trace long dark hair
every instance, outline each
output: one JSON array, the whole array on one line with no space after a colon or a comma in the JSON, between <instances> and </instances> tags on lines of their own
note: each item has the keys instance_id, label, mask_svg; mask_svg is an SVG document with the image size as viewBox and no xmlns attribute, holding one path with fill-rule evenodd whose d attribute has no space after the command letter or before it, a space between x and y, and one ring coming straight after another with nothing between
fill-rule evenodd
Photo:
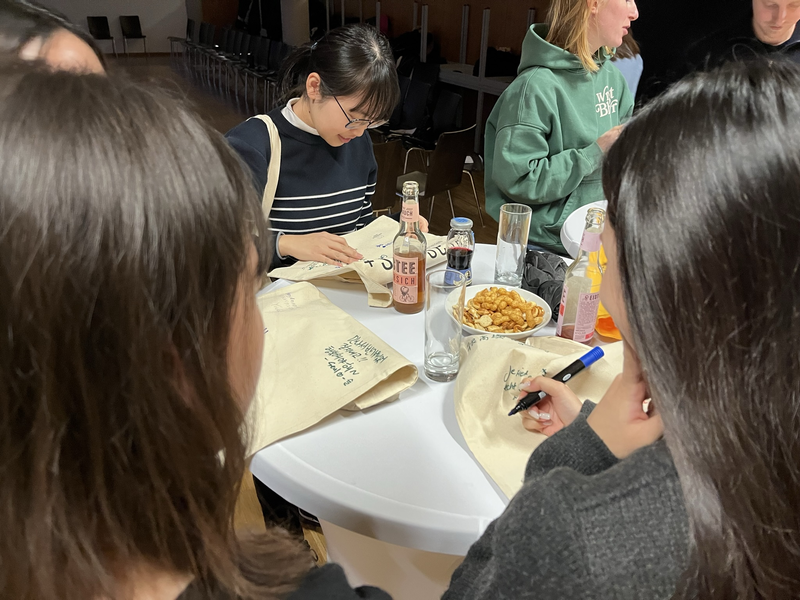
<instances>
[{"instance_id":1,"label":"long dark hair","mask_svg":"<svg viewBox=\"0 0 800 600\"><path fill-rule=\"evenodd\" d=\"M16 53L28 42L37 37L48 38L55 32L60 29L66 30L79 38L93 50L103 67L107 66L104 56L96 44L93 38L83 30L72 23L62 14L43 6L32 0L0 0L0 52L9 53Z\"/></svg>"},{"instance_id":2,"label":"long dark hair","mask_svg":"<svg viewBox=\"0 0 800 600\"><path fill-rule=\"evenodd\" d=\"M800 265L800 69L794 64L767 60L735 64L682 81L643 110L625 129L606 158L603 174L609 220L616 230L620 275L632 335L655 401L664 418L666 439L680 477L691 531L690 564L674 598L716 599L795 598L800 595Z\"/></svg>"},{"instance_id":3,"label":"long dark hair","mask_svg":"<svg viewBox=\"0 0 800 600\"><path fill-rule=\"evenodd\" d=\"M32 70L30 66L0 66L0 289L0 543L0 597L24 600L116 597L117 574L141 560L164 570L192 575L201 588L227 591L219 597L274 598L292 589L311 563L297 546L276 532L244 544L233 533L234 506L245 467L241 408L230 385L226 359L234 299L253 239L259 252L259 274L269 262L268 231L248 175L223 138L167 94L114 78Z\"/></svg>"},{"instance_id":4,"label":"long dark hair","mask_svg":"<svg viewBox=\"0 0 800 600\"><path fill-rule=\"evenodd\" d=\"M373 27L365 25L351 25L332 30L319 40L299 47L284 61L280 75L283 101L305 95L306 78L314 71L321 77L321 89L324 96L361 96L361 101L354 109L375 120L388 120L400 99L399 85L393 55L388 40Z\"/></svg>"}]
</instances>

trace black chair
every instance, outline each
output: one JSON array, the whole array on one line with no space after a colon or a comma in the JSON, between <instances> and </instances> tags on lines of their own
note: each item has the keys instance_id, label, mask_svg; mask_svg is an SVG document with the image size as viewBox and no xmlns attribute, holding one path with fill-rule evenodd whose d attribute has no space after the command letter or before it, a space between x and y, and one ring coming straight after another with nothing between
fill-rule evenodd
<instances>
[{"instance_id":1,"label":"black chair","mask_svg":"<svg viewBox=\"0 0 800 600\"><path fill-rule=\"evenodd\" d=\"M402 175L402 162L403 148L401 140L394 140L380 143L380 134L376 134L369 130L373 140L373 151L378 166L375 192L372 198L373 214L379 214L383 212L390 213L394 212L394 206L397 202L398 198L395 192L398 177Z\"/></svg>"},{"instance_id":2,"label":"black chair","mask_svg":"<svg viewBox=\"0 0 800 600\"><path fill-rule=\"evenodd\" d=\"M87 19L88 28L91 36L98 41L111 41L115 58L118 57L115 42L115 38L111 35L108 20L106 16L89 16Z\"/></svg>"},{"instance_id":3,"label":"black chair","mask_svg":"<svg viewBox=\"0 0 800 600\"><path fill-rule=\"evenodd\" d=\"M399 112L396 108L390 120L389 126L391 131L402 130L416 130L424 125L427 100L430 89L430 85L419 80L409 79L401 76L399 78L401 90L401 102Z\"/></svg>"},{"instance_id":4,"label":"black chair","mask_svg":"<svg viewBox=\"0 0 800 600\"><path fill-rule=\"evenodd\" d=\"M216 30L215 26L209 23L201 22L197 41L187 42L187 46L190 50L190 68L194 71L202 70L205 74L206 81L210 86L211 54L215 52L215 36Z\"/></svg>"},{"instance_id":5,"label":"black chair","mask_svg":"<svg viewBox=\"0 0 800 600\"><path fill-rule=\"evenodd\" d=\"M245 110L249 113L249 75L256 65L256 58L261 50L262 46L269 48L269 39L258 35L249 35L249 41L243 48L241 59L235 66L237 74L237 79L236 94L238 103L238 81L241 76L244 82L244 90ZM255 100L253 109L255 111Z\"/></svg>"},{"instance_id":6,"label":"black chair","mask_svg":"<svg viewBox=\"0 0 800 600\"><path fill-rule=\"evenodd\" d=\"M410 77L413 81L415 79L433 86L439 81L440 67L440 63L425 62L427 63L417 63L413 68Z\"/></svg>"},{"instance_id":7,"label":"black chair","mask_svg":"<svg viewBox=\"0 0 800 600\"><path fill-rule=\"evenodd\" d=\"M407 164L410 153L414 151L429 152L434 150L438 138L442 133L459 129L461 124L462 95L446 90L441 90L435 104L431 118L431 128L423 131L416 131L411 135L405 135L401 137L404 145L407 149L405 160L404 173L407 169Z\"/></svg>"},{"instance_id":8,"label":"black chair","mask_svg":"<svg viewBox=\"0 0 800 600\"><path fill-rule=\"evenodd\" d=\"M220 91L222 86L222 59L228 52L232 51L234 34L235 32L230 28L225 27L218 33L216 43L209 47L205 47L200 50L203 54L207 56L210 64L210 80ZM217 74L217 67L219 67L219 74Z\"/></svg>"},{"instance_id":9,"label":"black chair","mask_svg":"<svg viewBox=\"0 0 800 600\"><path fill-rule=\"evenodd\" d=\"M435 150L431 153L427 172L416 171L402 175L396 179L396 193L401 194L403 184L407 181L416 181L419 185L419 196L430 198L429 221L432 215L435 197L437 195L446 192L450 201L451 214L455 216L450 190L460 185L463 175L464 166L467 155L471 152L474 139L475 125L458 131L442 133L439 137ZM476 204L482 225L483 221L481 208L476 196Z\"/></svg>"},{"instance_id":10,"label":"black chair","mask_svg":"<svg viewBox=\"0 0 800 600\"><path fill-rule=\"evenodd\" d=\"M244 70L245 80L245 85L247 90L249 78L253 76L253 96L254 112L258 99L258 79L264 78L269 69L269 58L272 46L272 42L268 38L262 37L260 43L258 50L253 54L253 64ZM266 89L264 95L264 107L266 110Z\"/></svg>"},{"instance_id":11,"label":"black chair","mask_svg":"<svg viewBox=\"0 0 800 600\"><path fill-rule=\"evenodd\" d=\"M186 32L185 37L183 38L175 36L169 36L168 40L170 44L170 58L171 62L175 59L177 59L178 53L175 49L176 43L180 48L180 53L185 59L185 55L184 51L188 44L191 43L194 37L195 23L194 19L187 19Z\"/></svg>"},{"instance_id":12,"label":"black chair","mask_svg":"<svg viewBox=\"0 0 800 600\"><path fill-rule=\"evenodd\" d=\"M147 57L148 55L146 43L146 37L142 32L140 20L137 15L133 15L129 16L120 16L119 19L122 32L124 52L128 57L127 40L132 39L140 39L143 41L145 56Z\"/></svg>"},{"instance_id":13,"label":"black chair","mask_svg":"<svg viewBox=\"0 0 800 600\"><path fill-rule=\"evenodd\" d=\"M248 72L264 83L264 113L268 112L275 106L277 98L278 73L283 62L292 50L292 47L280 41L270 40L269 45L268 58L266 66L258 64L264 54L260 53L257 57L256 67ZM262 49L264 46L264 42L262 42Z\"/></svg>"}]
</instances>

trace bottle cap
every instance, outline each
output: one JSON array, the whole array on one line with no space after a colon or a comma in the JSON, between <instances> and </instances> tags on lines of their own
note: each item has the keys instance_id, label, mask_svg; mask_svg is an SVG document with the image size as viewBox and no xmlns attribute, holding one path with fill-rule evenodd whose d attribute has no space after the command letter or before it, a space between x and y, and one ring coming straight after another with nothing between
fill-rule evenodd
<instances>
[{"instance_id":1,"label":"bottle cap","mask_svg":"<svg viewBox=\"0 0 800 600\"><path fill-rule=\"evenodd\" d=\"M463 217L455 217L451 219L450 226L452 229L465 230L473 228L473 222L471 219Z\"/></svg>"}]
</instances>

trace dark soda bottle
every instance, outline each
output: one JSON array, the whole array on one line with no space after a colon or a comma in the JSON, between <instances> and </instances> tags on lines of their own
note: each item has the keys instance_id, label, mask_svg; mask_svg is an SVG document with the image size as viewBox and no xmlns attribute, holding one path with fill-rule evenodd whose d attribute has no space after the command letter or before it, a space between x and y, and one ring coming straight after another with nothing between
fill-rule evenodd
<instances>
[{"instance_id":1,"label":"dark soda bottle","mask_svg":"<svg viewBox=\"0 0 800 600\"><path fill-rule=\"evenodd\" d=\"M456 270L465 275L466 279L466 285L470 285L472 281L472 276L471 263L475 245L474 236L472 229L473 223L470 218L456 217L451 220L451 228L447 238L446 246L447 248L447 262L448 268Z\"/></svg>"}]
</instances>

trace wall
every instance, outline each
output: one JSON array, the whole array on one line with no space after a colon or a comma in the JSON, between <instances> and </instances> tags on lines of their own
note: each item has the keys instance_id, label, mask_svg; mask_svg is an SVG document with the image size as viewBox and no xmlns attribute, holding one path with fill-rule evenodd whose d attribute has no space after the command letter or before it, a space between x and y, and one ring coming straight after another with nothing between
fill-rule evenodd
<instances>
[{"instance_id":1,"label":"wall","mask_svg":"<svg viewBox=\"0 0 800 600\"><path fill-rule=\"evenodd\" d=\"M281 0L281 7L282 33L282 41L293 46L299 46L309 41L309 9L307 0Z\"/></svg>"},{"instance_id":2,"label":"wall","mask_svg":"<svg viewBox=\"0 0 800 600\"><path fill-rule=\"evenodd\" d=\"M473 65L479 55L483 12L484 8L491 8L490 18L489 45L495 47L509 47L516 53L520 53L522 40L524 36L528 9L534 7L537 11L537 22L543 21L550 0L483 0L479 2L474 0L428 0L419 2L418 11L418 26L420 21L421 8L424 3L428 3L428 29L440 43L443 57L452 62L458 62L460 49L462 8L465 4L470 6L467 52L467 61ZM391 34L395 36L410 30L412 23L414 0L381 0L381 13L391 18ZM375 1L363 0L363 18L375 16ZM347 0L346 5L349 16L358 16L358 4L360 0Z\"/></svg>"},{"instance_id":3,"label":"wall","mask_svg":"<svg viewBox=\"0 0 800 600\"><path fill-rule=\"evenodd\" d=\"M236 22L239 4L239 0L202 0L202 16L201 20L212 24L219 28L232 26ZM199 28L199 20L197 27Z\"/></svg>"},{"instance_id":4,"label":"wall","mask_svg":"<svg viewBox=\"0 0 800 600\"><path fill-rule=\"evenodd\" d=\"M170 52L168 36L184 37L186 29L186 9L185 0L160 0L156 2L149 0L40 0L47 6L63 13L72 21L85 29L87 28L86 16L108 16L112 36L116 37L117 50L121 54L123 46L118 16L123 15L139 15L143 32L147 37L148 52ZM142 41L130 41L128 49L132 52L143 52ZM106 52L111 53L111 42L99 42L101 49Z\"/></svg>"}]
</instances>

